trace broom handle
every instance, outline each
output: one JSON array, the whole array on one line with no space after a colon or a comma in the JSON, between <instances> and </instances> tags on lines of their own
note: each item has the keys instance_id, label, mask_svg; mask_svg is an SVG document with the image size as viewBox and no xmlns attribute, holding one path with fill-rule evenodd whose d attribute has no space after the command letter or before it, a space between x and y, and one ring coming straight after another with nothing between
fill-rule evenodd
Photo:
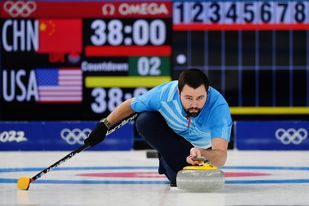
<instances>
[{"instance_id":1,"label":"broom handle","mask_svg":"<svg viewBox=\"0 0 309 206\"><path fill-rule=\"evenodd\" d=\"M38 179L42 176L47 173L51 170L57 167L61 164L68 160L78 153L87 149L92 146L88 145L85 144L68 154L64 157L53 164L40 172L34 176L30 179L30 182L33 182ZM114 126L109 130L107 131L106 135L108 135L120 128L130 121L132 121L137 115L137 113L133 113L133 114L129 116L123 120L119 123Z\"/></svg>"}]
</instances>

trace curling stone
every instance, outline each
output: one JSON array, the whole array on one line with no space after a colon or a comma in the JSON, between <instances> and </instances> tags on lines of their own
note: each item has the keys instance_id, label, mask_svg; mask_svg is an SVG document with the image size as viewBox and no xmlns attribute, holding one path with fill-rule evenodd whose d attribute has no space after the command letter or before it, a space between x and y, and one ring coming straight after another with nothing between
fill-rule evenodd
<instances>
[{"instance_id":1,"label":"curling stone","mask_svg":"<svg viewBox=\"0 0 309 206\"><path fill-rule=\"evenodd\" d=\"M210 163L208 162L204 162L206 163L196 166L187 166L177 173L177 179L176 177L177 186L179 189L190 192L210 192L217 191L223 188L224 186L224 174L221 170Z\"/></svg>"}]
</instances>

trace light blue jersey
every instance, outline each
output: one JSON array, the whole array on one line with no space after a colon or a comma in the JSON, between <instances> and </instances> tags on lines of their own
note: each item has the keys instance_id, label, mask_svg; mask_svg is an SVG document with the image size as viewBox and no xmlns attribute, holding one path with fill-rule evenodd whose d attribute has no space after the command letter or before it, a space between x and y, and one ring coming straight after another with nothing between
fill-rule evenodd
<instances>
[{"instance_id":1,"label":"light blue jersey","mask_svg":"<svg viewBox=\"0 0 309 206\"><path fill-rule=\"evenodd\" d=\"M223 96L218 91L211 87L209 89L207 99L205 105L197 117L191 117L190 125L188 125L188 119L185 117L186 113L182 106L178 90L178 80L162 84L152 89L146 93L138 97L134 98L131 104L131 108L136 112L151 111L158 111L163 116L170 128L171 128L179 135L183 137L193 145L193 146L206 149L211 147L211 138L222 138L229 141L231 132L232 122L228 105Z\"/></svg>"}]
</instances>

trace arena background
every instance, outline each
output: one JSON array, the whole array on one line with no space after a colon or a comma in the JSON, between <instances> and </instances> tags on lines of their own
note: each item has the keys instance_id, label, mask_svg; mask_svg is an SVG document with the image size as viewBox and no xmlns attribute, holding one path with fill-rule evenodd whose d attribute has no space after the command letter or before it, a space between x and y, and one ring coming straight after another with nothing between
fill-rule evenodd
<instances>
[{"instance_id":1,"label":"arena background","mask_svg":"<svg viewBox=\"0 0 309 206\"><path fill-rule=\"evenodd\" d=\"M87 1L1 1L0 6L1 43L0 68L1 72L0 101L0 150L6 151L31 150L72 150L79 146L98 120L109 114L117 105L126 99L140 95L160 83L175 79L181 71L192 67L201 69L208 75L212 86L224 95L230 106L234 123L232 137L228 148L242 150L309 150L308 132L309 124L309 1L234 1ZM146 149L150 147L135 133L133 124L128 124L108 138L101 144L91 149L96 150L128 150Z\"/></svg>"}]
</instances>

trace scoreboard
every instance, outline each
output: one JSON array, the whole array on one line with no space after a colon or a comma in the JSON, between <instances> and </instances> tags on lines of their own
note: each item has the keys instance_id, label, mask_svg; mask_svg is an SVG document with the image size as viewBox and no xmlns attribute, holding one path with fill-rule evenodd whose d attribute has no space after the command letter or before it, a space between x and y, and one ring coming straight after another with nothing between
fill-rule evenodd
<instances>
[{"instance_id":1,"label":"scoreboard","mask_svg":"<svg viewBox=\"0 0 309 206\"><path fill-rule=\"evenodd\" d=\"M5 1L1 3L1 99L0 114L2 120L81 120L98 119L114 110L122 101L142 94L158 84L171 80L171 54L172 2L101 2L95 1L91 2L27 1Z\"/></svg>"},{"instance_id":2,"label":"scoreboard","mask_svg":"<svg viewBox=\"0 0 309 206\"><path fill-rule=\"evenodd\" d=\"M223 94L231 107L232 114L248 115L263 114L280 114L309 115L309 1L236 1L97 1L18 1L6 0L0 2L0 21L1 35L0 52L0 120L97 120L108 114L118 105L125 100L142 94L158 84L177 78L180 72L192 67L201 69L208 74L211 84Z\"/></svg>"},{"instance_id":3,"label":"scoreboard","mask_svg":"<svg viewBox=\"0 0 309 206\"><path fill-rule=\"evenodd\" d=\"M240 115L281 114L308 115L309 95L309 1L242 1L203 1L189 2L179 1L173 3L173 74L175 78L183 70L189 67L195 67L204 70L208 75L212 85L224 95L231 107L232 114Z\"/></svg>"}]
</instances>

